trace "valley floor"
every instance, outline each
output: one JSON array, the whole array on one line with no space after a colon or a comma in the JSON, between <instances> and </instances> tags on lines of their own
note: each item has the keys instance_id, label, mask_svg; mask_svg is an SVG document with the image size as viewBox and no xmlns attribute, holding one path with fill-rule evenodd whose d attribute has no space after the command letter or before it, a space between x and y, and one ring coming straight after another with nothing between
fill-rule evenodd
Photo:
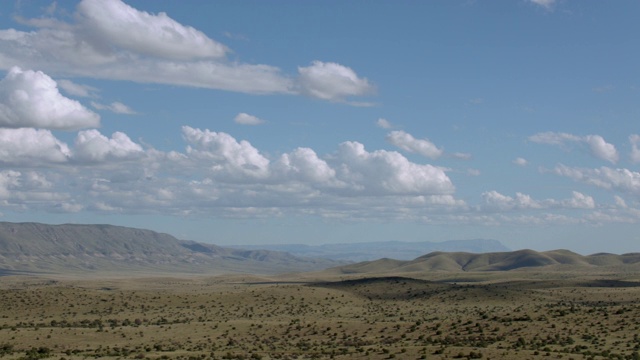
<instances>
[{"instance_id":1,"label":"valley floor","mask_svg":"<svg viewBox=\"0 0 640 360\"><path fill-rule=\"evenodd\" d=\"M123 278L84 280L7 276L0 278L0 357L7 359L85 359L89 358L136 359L407 359L481 358L486 359L640 359L640 283L631 274L627 278L560 274L528 277L519 272L517 277L489 274L470 274L474 283L441 276L437 278L379 277L318 282L305 279L252 279L247 277Z\"/></svg>"}]
</instances>

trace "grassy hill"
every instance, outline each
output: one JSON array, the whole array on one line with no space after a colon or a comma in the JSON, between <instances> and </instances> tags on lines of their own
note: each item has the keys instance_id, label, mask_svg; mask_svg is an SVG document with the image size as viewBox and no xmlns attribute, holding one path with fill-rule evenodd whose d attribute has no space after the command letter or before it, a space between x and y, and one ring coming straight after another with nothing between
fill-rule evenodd
<instances>
[{"instance_id":1,"label":"grassy hill","mask_svg":"<svg viewBox=\"0 0 640 360\"><path fill-rule=\"evenodd\" d=\"M633 265L640 266L640 253L632 253L620 255L602 253L585 256L566 250L558 250L543 252L539 252L531 250L520 250L511 252L476 253L458 252L433 252L409 261L382 259L341 266L330 270L331 272L343 274L395 274L429 272L471 272L508 271L521 269L546 268L555 268L565 266L574 268L589 267L609 267L625 265Z\"/></svg>"}]
</instances>

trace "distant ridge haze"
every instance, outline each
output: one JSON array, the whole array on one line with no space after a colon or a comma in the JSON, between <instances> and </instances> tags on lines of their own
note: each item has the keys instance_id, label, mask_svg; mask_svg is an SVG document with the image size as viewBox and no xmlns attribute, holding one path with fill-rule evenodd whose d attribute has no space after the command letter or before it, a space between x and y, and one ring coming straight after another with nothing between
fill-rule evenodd
<instances>
[{"instance_id":1,"label":"distant ridge haze","mask_svg":"<svg viewBox=\"0 0 640 360\"><path fill-rule=\"evenodd\" d=\"M489 239L471 239L469 240L452 240L440 242L432 242L428 241L416 242L396 241L343 243L316 245L294 244L235 245L231 247L243 249L263 249L275 251L284 251L299 256L331 259L336 260L357 262L374 260L382 258L391 258L399 260L411 260L428 253L436 251L481 253L492 252L505 252L511 250L498 241Z\"/></svg>"},{"instance_id":2,"label":"distant ridge haze","mask_svg":"<svg viewBox=\"0 0 640 360\"><path fill-rule=\"evenodd\" d=\"M31 272L76 272L91 271L122 272L135 271L158 272L207 273L244 273L269 274L318 270L344 263L323 259L302 258L283 252L263 250L248 250L232 249L209 244L179 240L171 235L148 230L108 225L94 225L74 224L52 225L37 223L16 223L0 222L0 270Z\"/></svg>"}]
</instances>

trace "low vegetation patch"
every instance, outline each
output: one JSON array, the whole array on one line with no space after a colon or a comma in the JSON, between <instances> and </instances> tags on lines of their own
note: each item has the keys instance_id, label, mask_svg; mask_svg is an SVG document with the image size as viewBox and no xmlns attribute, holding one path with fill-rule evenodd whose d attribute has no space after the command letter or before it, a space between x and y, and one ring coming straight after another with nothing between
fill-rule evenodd
<instances>
[{"instance_id":1,"label":"low vegetation patch","mask_svg":"<svg viewBox=\"0 0 640 360\"><path fill-rule=\"evenodd\" d=\"M313 282L246 282L239 278L160 278L82 281L64 280L55 281L15 278L0 285L0 358L29 360L44 359L68 360L97 358L114 359L175 359L186 360L231 359L485 359L521 358L536 359L640 359L640 287L628 285L633 282L592 280L558 276L554 279L515 279L513 274L508 278L462 283L436 279L429 281L404 277L382 277Z\"/></svg>"}]
</instances>

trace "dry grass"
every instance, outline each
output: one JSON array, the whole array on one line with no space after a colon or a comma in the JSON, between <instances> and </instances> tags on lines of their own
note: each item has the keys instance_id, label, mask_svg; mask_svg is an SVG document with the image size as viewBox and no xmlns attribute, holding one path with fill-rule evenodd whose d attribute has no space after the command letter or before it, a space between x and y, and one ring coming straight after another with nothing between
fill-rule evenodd
<instances>
[{"instance_id":1,"label":"dry grass","mask_svg":"<svg viewBox=\"0 0 640 360\"><path fill-rule=\"evenodd\" d=\"M263 278L245 276L223 277L167 277L95 279L0 277L0 357L7 359L86 359L90 358L209 359L299 359L322 358L349 359L439 359L443 358L524 359L631 359L640 358L640 286L638 273L599 269L600 273L538 272L515 271L455 274L418 274L414 277L328 278L326 274L314 274L314 281L299 277Z\"/></svg>"}]
</instances>

